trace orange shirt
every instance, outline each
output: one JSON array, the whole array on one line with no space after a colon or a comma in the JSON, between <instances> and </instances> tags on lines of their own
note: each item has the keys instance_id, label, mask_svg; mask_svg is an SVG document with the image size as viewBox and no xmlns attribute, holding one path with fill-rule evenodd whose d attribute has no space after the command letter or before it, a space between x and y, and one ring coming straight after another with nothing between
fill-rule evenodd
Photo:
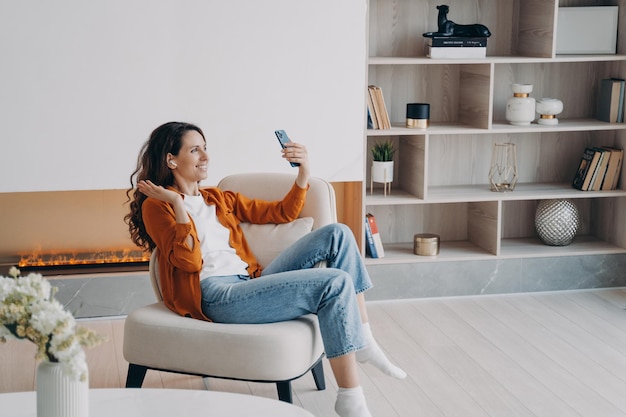
<instances>
[{"instance_id":1,"label":"orange shirt","mask_svg":"<svg viewBox=\"0 0 626 417\"><path fill-rule=\"evenodd\" d=\"M199 274L202 268L202 256L194 222L183 224L176 223L174 211L170 204L153 198L147 198L142 205L143 222L147 232L155 243L158 250L158 260L161 291L165 305L178 314L204 320L211 320L202 313ZM262 269L250 249L239 225L241 221L259 224L270 223L280 224L296 220L304 205L307 189L303 189L294 184L282 200L273 202L250 199L240 194L215 188L208 188L199 190L206 202L216 206L217 217L221 224L230 231L230 244L243 261L247 263L250 276L254 278L260 276ZM188 236L192 236L195 243L191 249L185 242Z\"/></svg>"}]
</instances>

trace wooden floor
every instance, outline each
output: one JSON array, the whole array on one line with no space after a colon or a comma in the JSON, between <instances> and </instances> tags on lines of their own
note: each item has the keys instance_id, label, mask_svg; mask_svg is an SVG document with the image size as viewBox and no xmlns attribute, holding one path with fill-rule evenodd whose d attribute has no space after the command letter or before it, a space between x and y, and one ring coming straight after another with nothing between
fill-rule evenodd
<instances>
[{"instance_id":1,"label":"wooden floor","mask_svg":"<svg viewBox=\"0 0 626 417\"><path fill-rule=\"evenodd\" d=\"M393 380L367 364L361 367L362 382L372 415L376 417L456 416L531 417L555 417L584 416L593 417L626 416L626 288L615 289L401 301L369 303L370 320L379 343L393 360L410 374L404 381ZM122 355L123 319L86 321L82 323L108 336L108 342L87 352L91 387L123 387L127 366ZM0 392L33 390L35 368L33 344L13 341L0 346ZM326 362L327 390L316 391L310 374L294 382L294 402L319 417L334 416L333 407L336 394L336 384ZM149 371L144 387L205 389L203 379ZM242 393L276 398L274 385L207 379L207 389Z\"/></svg>"}]
</instances>

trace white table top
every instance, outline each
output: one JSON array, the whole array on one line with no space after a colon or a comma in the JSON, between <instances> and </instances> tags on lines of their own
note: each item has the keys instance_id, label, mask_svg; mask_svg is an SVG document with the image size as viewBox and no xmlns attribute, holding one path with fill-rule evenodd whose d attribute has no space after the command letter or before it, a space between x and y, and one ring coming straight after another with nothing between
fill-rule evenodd
<instances>
[{"instance_id":1,"label":"white table top","mask_svg":"<svg viewBox=\"0 0 626 417\"><path fill-rule=\"evenodd\" d=\"M249 395L199 390L159 389L139 388L141 389L91 389L89 400L90 417L144 417L213 416L244 417L254 416L283 417L314 417L310 413L299 407L281 401ZM0 408L2 417L36 417L36 395L34 391L0 394Z\"/></svg>"}]
</instances>

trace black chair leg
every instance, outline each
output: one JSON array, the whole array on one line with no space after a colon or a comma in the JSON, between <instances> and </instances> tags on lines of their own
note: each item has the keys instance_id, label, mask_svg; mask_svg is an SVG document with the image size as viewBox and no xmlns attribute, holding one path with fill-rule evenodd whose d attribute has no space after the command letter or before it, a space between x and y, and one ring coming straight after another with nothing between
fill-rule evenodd
<instances>
[{"instance_id":1,"label":"black chair leg","mask_svg":"<svg viewBox=\"0 0 626 417\"><path fill-rule=\"evenodd\" d=\"M291 381L282 381L276 383L278 394L279 400L284 402L291 403L293 402L292 395Z\"/></svg>"},{"instance_id":2,"label":"black chair leg","mask_svg":"<svg viewBox=\"0 0 626 417\"><path fill-rule=\"evenodd\" d=\"M143 366L130 363L128 369L126 383L125 388L141 388L148 368Z\"/></svg>"},{"instance_id":3,"label":"black chair leg","mask_svg":"<svg viewBox=\"0 0 626 417\"><path fill-rule=\"evenodd\" d=\"M312 368L311 372L312 372L315 383L316 386L318 390L323 390L326 388L325 383L323 364L322 360L321 360Z\"/></svg>"}]
</instances>

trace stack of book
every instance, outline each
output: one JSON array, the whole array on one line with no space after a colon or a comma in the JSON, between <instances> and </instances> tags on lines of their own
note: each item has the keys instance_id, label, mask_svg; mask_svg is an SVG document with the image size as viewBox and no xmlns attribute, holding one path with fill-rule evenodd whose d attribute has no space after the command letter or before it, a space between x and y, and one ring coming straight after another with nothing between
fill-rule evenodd
<instances>
[{"instance_id":1,"label":"stack of book","mask_svg":"<svg viewBox=\"0 0 626 417\"><path fill-rule=\"evenodd\" d=\"M425 38L425 55L430 58L482 58L486 57L487 37L446 37L434 36Z\"/></svg>"},{"instance_id":2,"label":"stack of book","mask_svg":"<svg viewBox=\"0 0 626 417\"><path fill-rule=\"evenodd\" d=\"M391 129L390 120L387 111L381 88L371 84L368 88L368 128L373 129Z\"/></svg>"},{"instance_id":3,"label":"stack of book","mask_svg":"<svg viewBox=\"0 0 626 417\"><path fill-rule=\"evenodd\" d=\"M620 175L624 152L623 150L610 147L588 147L583 154L579 167L572 184L574 188L584 191L615 190L617 188Z\"/></svg>"},{"instance_id":4,"label":"stack of book","mask_svg":"<svg viewBox=\"0 0 626 417\"><path fill-rule=\"evenodd\" d=\"M611 123L620 123L624 122L624 95L626 82L624 79L614 78L602 79L600 82L600 87L598 96L597 119Z\"/></svg>"}]
</instances>

